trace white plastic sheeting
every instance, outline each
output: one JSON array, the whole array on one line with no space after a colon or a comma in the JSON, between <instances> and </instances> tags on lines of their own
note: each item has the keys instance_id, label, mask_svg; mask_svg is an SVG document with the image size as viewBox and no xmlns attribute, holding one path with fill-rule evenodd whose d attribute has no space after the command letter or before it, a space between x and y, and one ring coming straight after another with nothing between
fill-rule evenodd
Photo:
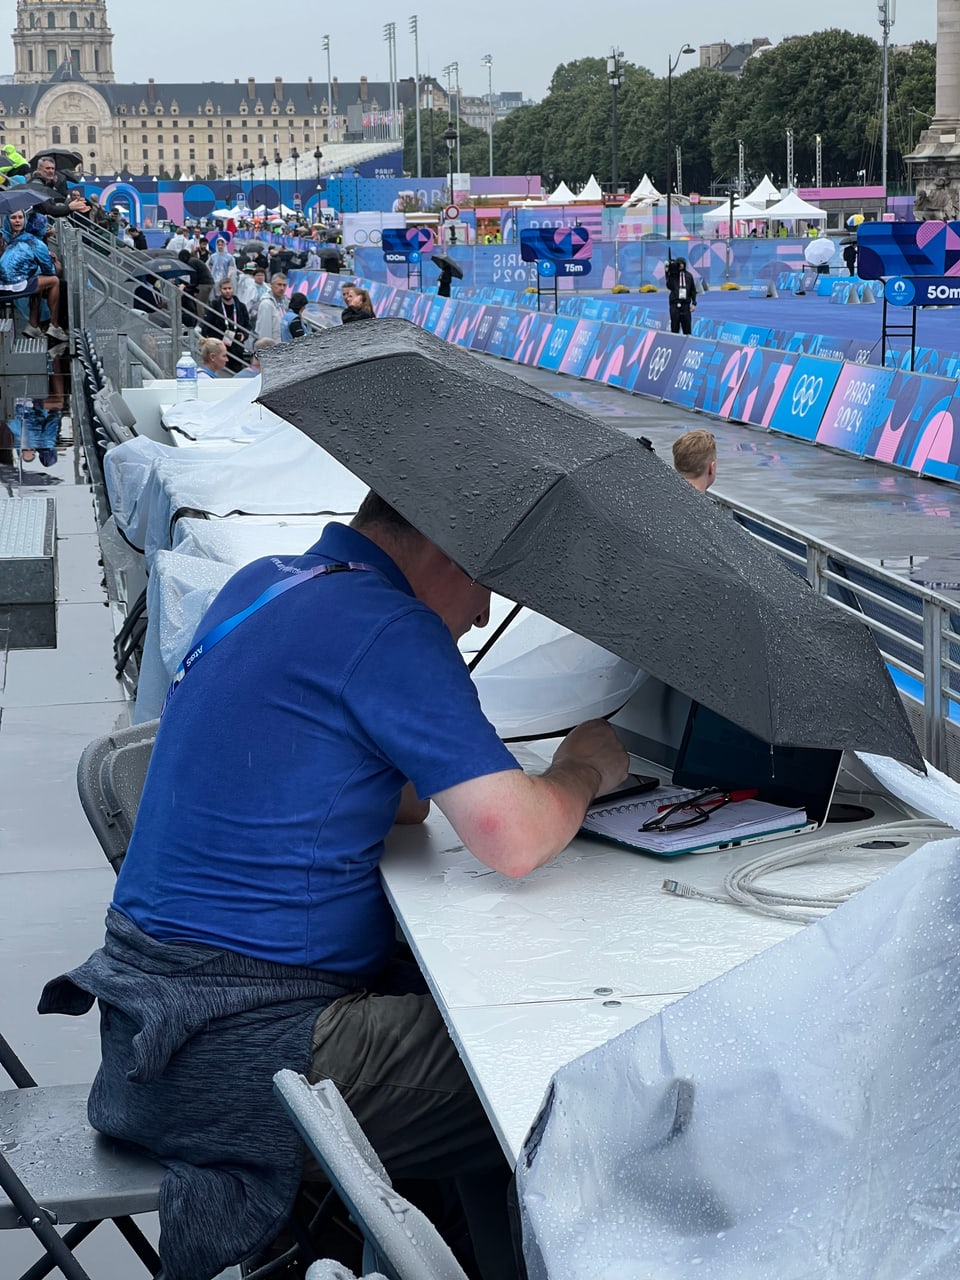
<instances>
[{"instance_id":1,"label":"white plastic sheeting","mask_svg":"<svg viewBox=\"0 0 960 1280\"><path fill-rule=\"evenodd\" d=\"M157 551L171 548L172 519L178 511L194 511L222 517L237 513L256 515L348 515L357 511L367 486L301 432L285 424L249 444L230 449L222 445L179 450L139 437L107 452L104 469L111 505L121 532L136 547L143 550L150 565Z\"/></svg>"},{"instance_id":2,"label":"white plastic sheeting","mask_svg":"<svg viewBox=\"0 0 960 1280\"><path fill-rule=\"evenodd\" d=\"M230 440L244 443L282 427L293 429L273 412L254 402L261 389L261 377L234 379L230 394L221 399L209 401L197 399L178 402L164 409L162 417L163 425L169 429L179 429L189 438L200 441L213 440Z\"/></svg>"},{"instance_id":3,"label":"white plastic sheeting","mask_svg":"<svg viewBox=\"0 0 960 1280\"><path fill-rule=\"evenodd\" d=\"M960 978L956 960L960 930L960 839L947 839L926 845L836 912L694 992L623 1035L560 1069L517 1168L530 1280L687 1280L700 1275L717 1280L952 1280L960 1271L960 1113L955 1105L960 1083ZM960 827L960 789L940 776L920 777L894 762L866 758L882 782L932 815Z\"/></svg>"},{"instance_id":4,"label":"white plastic sheeting","mask_svg":"<svg viewBox=\"0 0 960 1280\"><path fill-rule=\"evenodd\" d=\"M475 670L474 678L484 713L502 736L559 734L587 719L610 715L623 706L647 676L638 668L539 614L524 612Z\"/></svg>"}]
</instances>

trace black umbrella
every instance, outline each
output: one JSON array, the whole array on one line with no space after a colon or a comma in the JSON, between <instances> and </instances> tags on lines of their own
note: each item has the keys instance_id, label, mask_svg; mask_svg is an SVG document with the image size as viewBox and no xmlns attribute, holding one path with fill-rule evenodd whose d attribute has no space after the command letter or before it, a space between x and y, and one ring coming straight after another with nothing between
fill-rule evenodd
<instances>
[{"instance_id":1,"label":"black umbrella","mask_svg":"<svg viewBox=\"0 0 960 1280\"><path fill-rule=\"evenodd\" d=\"M769 743L868 750L922 767L922 759L899 698L868 628L830 605L717 507L676 475L656 454L615 430L403 320L389 319L327 331L306 348L294 342L265 352L262 403L307 434L378 492L477 581L533 609L641 667Z\"/></svg>"},{"instance_id":2,"label":"black umbrella","mask_svg":"<svg viewBox=\"0 0 960 1280\"><path fill-rule=\"evenodd\" d=\"M463 271L455 260L451 257L447 255L434 253L432 256L432 263L440 269L448 269L453 277L457 279L463 279Z\"/></svg>"},{"instance_id":3,"label":"black umbrella","mask_svg":"<svg viewBox=\"0 0 960 1280\"><path fill-rule=\"evenodd\" d=\"M0 190L0 215L5 215L17 211L23 211L44 203L52 197L49 190L45 193L34 187L26 185L16 185Z\"/></svg>"},{"instance_id":4,"label":"black umbrella","mask_svg":"<svg viewBox=\"0 0 960 1280\"><path fill-rule=\"evenodd\" d=\"M235 241L235 248L237 252L243 253L264 251L269 247L267 242L257 239L242 240L238 238Z\"/></svg>"},{"instance_id":5,"label":"black umbrella","mask_svg":"<svg viewBox=\"0 0 960 1280\"><path fill-rule=\"evenodd\" d=\"M189 265L176 260L154 258L129 271L130 276L139 279L154 277L169 280L174 280L192 276L193 270Z\"/></svg>"},{"instance_id":6,"label":"black umbrella","mask_svg":"<svg viewBox=\"0 0 960 1280\"><path fill-rule=\"evenodd\" d=\"M29 162L31 170L35 170L41 159L49 158L53 160L57 169L63 171L68 170L83 169L83 157L80 152L53 147L43 149L32 157Z\"/></svg>"}]
</instances>

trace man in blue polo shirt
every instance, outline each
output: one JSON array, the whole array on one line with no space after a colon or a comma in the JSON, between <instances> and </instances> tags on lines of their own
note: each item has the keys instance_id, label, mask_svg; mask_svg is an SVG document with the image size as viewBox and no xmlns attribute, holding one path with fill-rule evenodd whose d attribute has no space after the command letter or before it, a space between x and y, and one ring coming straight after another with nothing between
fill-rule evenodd
<instances>
[{"instance_id":1,"label":"man in blue polo shirt","mask_svg":"<svg viewBox=\"0 0 960 1280\"><path fill-rule=\"evenodd\" d=\"M575 834L590 800L625 777L627 758L607 724L591 721L570 733L542 778L525 777L484 716L455 640L488 617L489 594L375 495L369 495L350 528L333 523L305 556L259 560L233 576L204 617L162 720L133 835L108 916L106 945L79 969L47 986L43 1011L81 1012L101 1000L103 1062L90 1098L90 1121L104 1132L139 1143L169 1164L161 1201L161 1255L168 1280L203 1280L269 1243L288 1215L301 1173L302 1152L271 1094L271 1075L282 1066L336 1081L392 1176L450 1178L460 1191L481 1275L506 1280L515 1273L505 1215L506 1163L435 1005L415 968L394 962L394 922L378 876L384 839L394 822L423 821L433 797L471 852L494 869L519 877L556 855Z\"/></svg>"}]
</instances>

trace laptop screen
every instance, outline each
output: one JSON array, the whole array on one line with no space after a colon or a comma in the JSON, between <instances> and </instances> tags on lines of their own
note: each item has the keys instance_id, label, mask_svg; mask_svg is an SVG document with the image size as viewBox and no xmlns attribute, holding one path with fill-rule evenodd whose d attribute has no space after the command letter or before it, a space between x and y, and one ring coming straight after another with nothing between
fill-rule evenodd
<instances>
[{"instance_id":1,"label":"laptop screen","mask_svg":"<svg viewBox=\"0 0 960 1280\"><path fill-rule=\"evenodd\" d=\"M841 750L772 746L700 704L693 701L689 712L673 775L676 784L700 789L715 786L725 789L757 789L760 799L772 803L805 808L809 819L820 825L825 821L838 775L842 756Z\"/></svg>"}]
</instances>

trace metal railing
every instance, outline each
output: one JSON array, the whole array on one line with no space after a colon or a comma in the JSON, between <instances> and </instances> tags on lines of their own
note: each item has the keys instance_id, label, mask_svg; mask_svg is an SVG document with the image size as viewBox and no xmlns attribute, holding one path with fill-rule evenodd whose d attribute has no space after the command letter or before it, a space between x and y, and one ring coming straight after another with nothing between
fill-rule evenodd
<instances>
[{"instance_id":1,"label":"metal railing","mask_svg":"<svg viewBox=\"0 0 960 1280\"><path fill-rule=\"evenodd\" d=\"M196 356L198 352L193 320L202 327L206 316L217 316L216 310L195 297L186 301L175 283L156 277L155 287L164 306L157 312L142 310L142 301L135 296L138 283L132 273L148 269L153 256L118 244L116 238L82 218L63 219L58 227L58 242L63 257L72 324L92 334L107 373L118 388L129 386L133 365L138 364L153 378L175 378L177 359L186 346Z\"/></svg>"},{"instance_id":2,"label":"metal railing","mask_svg":"<svg viewBox=\"0 0 960 1280\"><path fill-rule=\"evenodd\" d=\"M900 694L926 760L952 777L960 781L960 603L852 555L755 510L728 499L718 499L745 528L837 608L869 627L887 664L906 679L900 681Z\"/></svg>"}]
</instances>

